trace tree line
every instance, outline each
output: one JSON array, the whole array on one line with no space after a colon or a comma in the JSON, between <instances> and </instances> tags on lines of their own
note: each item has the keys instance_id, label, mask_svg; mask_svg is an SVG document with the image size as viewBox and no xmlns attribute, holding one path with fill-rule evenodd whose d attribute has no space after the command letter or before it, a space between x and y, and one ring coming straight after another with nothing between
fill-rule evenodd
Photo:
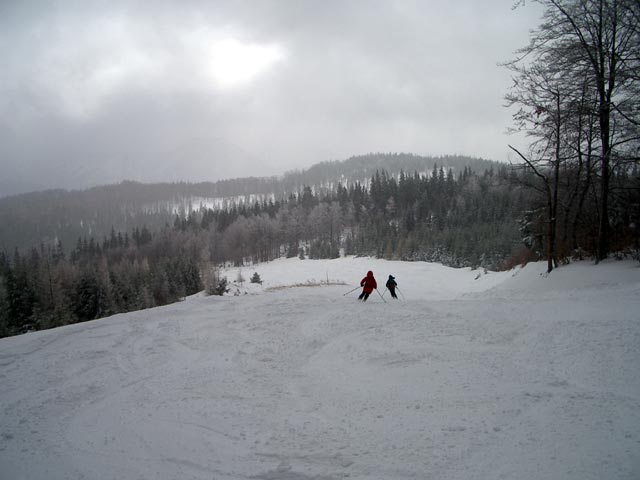
<instances>
[{"instance_id":1,"label":"tree line","mask_svg":"<svg viewBox=\"0 0 640 480\"><path fill-rule=\"evenodd\" d=\"M506 65L514 74L514 84L506 97L510 105L519 107L514 116L515 129L524 132L532 139L527 152L512 147L523 162L522 167L530 172L526 185L537 195L528 217L532 229L544 229L544 248L550 272L569 251L581 247L578 237L588 238L591 242L587 249L600 261L638 235L638 163L640 156L640 2L636 0L537 0L544 8L543 20L538 29L532 32L530 44L517 52L517 58Z\"/></svg>"},{"instance_id":2,"label":"tree line","mask_svg":"<svg viewBox=\"0 0 640 480\"><path fill-rule=\"evenodd\" d=\"M185 215L203 205L215 204L223 207L225 203L253 203L257 200L285 198L309 185L316 192L334 188L339 180L344 183L365 182L378 170L385 169L389 174L397 176L401 170L424 173L430 171L435 163L460 172L466 167L481 171L496 166L497 162L461 156L427 157L402 153L378 153L358 156L342 161L323 162L303 170L291 171L277 177L227 179L214 182L189 183L185 182L146 184L129 181L82 190L51 190L0 198L0 225L11 225L11 228L0 228L0 249L11 250L16 246L24 251L41 244L52 245L59 241L67 252L74 248L78 237L93 236L98 239L109 235L112 227L125 233L144 224L151 230L156 231L171 223L175 214Z\"/></svg>"},{"instance_id":3,"label":"tree line","mask_svg":"<svg viewBox=\"0 0 640 480\"><path fill-rule=\"evenodd\" d=\"M309 186L280 200L264 200L253 204L233 203L224 208L201 208L175 217L172 223L154 231L144 227L123 233L113 230L100 240L89 237L78 238L75 248L66 254L60 243L20 252L0 254L0 334L7 335L31 329L42 329L170 303L202 290L221 293L226 289L218 267L225 264L249 265L285 256L306 259L336 258L342 255L363 255L402 260L427 260L457 267L509 268L515 264L544 256L546 230L533 220L537 199L535 193L525 186L532 180L532 173L504 166L477 173L467 167L456 176L452 169L435 166L428 174L400 172L396 177L379 170L365 183L357 182L319 191ZM597 216L590 209L593 198L587 202L578 222L566 222L576 248L563 250L562 261L570 261L573 256L597 255ZM637 218L636 204L620 202L614 216L626 219L612 225L612 234L620 250L638 248L638 234L629 235L627 222ZM613 183L623 186L638 183L640 172L636 169L629 174L613 173Z\"/></svg>"},{"instance_id":4,"label":"tree line","mask_svg":"<svg viewBox=\"0 0 640 480\"><path fill-rule=\"evenodd\" d=\"M25 255L16 250L12 256L4 252L0 253L0 337L35 329L43 329L96 319L118 313L144 309L173 302L202 290L202 264L200 240L193 235L176 230L167 229L153 235L144 228L142 232L135 228L131 236L118 233L100 243L91 238L79 240L76 248L67 256L60 245L35 247Z\"/></svg>"}]
</instances>

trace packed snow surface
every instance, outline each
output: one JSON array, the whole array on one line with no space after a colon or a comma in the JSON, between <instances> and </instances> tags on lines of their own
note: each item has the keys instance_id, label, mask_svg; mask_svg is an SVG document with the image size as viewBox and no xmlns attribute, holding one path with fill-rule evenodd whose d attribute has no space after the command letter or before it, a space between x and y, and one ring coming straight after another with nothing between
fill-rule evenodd
<instances>
[{"instance_id":1,"label":"packed snow surface","mask_svg":"<svg viewBox=\"0 0 640 480\"><path fill-rule=\"evenodd\" d=\"M575 263L544 275L545 265L538 263L501 273L448 268L434 264L347 258L327 261L289 259L225 272L231 282L244 277L225 297L193 296L178 304L0 340L0 479L191 479L326 480L345 479L640 479L640 267L637 262ZM379 287L366 303L358 302L356 286L369 269L375 273ZM395 276L400 288L400 300L392 300L383 286L389 273ZM255 271L264 279L262 286L248 283Z\"/></svg>"}]
</instances>

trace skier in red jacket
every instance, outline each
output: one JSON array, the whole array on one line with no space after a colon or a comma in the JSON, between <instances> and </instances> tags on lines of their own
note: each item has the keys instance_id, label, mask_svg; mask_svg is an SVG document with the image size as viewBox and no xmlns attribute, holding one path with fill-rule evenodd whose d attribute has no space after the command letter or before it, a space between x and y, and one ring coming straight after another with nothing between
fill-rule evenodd
<instances>
[{"instance_id":1,"label":"skier in red jacket","mask_svg":"<svg viewBox=\"0 0 640 480\"><path fill-rule=\"evenodd\" d=\"M363 287L363 291L358 298L359 300L366 301L369 296L373 291L375 289L377 289L377 283L373 275L373 271L368 271L366 277L363 278L360 283L360 286Z\"/></svg>"}]
</instances>

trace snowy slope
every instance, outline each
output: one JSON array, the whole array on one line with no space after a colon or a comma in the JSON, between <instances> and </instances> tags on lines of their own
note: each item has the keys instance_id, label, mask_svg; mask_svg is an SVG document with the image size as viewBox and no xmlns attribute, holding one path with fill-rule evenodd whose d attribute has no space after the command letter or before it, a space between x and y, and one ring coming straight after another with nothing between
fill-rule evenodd
<instances>
[{"instance_id":1,"label":"snowy slope","mask_svg":"<svg viewBox=\"0 0 640 480\"><path fill-rule=\"evenodd\" d=\"M328 261L288 259L241 270L247 280L257 270L264 285L242 284L239 296L212 297L194 296L178 304L0 340L0 479L273 479L296 480L375 479L635 479L640 477L640 273L638 262L584 263L564 267L545 277L542 263L502 273L452 269L433 264L350 258ZM357 291L345 296L371 268L377 277L381 294L388 273L394 275L406 300L384 302L375 292L367 303L356 302ZM236 280L238 270L229 270L228 280Z\"/></svg>"}]
</instances>

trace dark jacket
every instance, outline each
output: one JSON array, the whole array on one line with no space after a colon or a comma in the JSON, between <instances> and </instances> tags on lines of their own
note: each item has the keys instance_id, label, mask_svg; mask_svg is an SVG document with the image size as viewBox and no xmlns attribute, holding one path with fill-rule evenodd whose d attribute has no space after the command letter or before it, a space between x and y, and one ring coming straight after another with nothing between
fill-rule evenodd
<instances>
[{"instance_id":1,"label":"dark jacket","mask_svg":"<svg viewBox=\"0 0 640 480\"><path fill-rule=\"evenodd\" d=\"M394 290L397 286L397 284L395 281L394 277L390 275L389 278L386 283L386 287L390 290Z\"/></svg>"}]
</instances>

